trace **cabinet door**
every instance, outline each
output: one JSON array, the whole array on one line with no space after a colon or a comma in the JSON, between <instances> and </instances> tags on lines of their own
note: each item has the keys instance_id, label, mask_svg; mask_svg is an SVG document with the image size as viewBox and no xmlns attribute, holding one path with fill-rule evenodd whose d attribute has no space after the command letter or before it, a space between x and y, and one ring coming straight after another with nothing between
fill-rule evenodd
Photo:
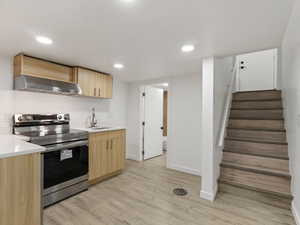
<instances>
[{"instance_id":1,"label":"cabinet door","mask_svg":"<svg viewBox=\"0 0 300 225\"><path fill-rule=\"evenodd\" d=\"M49 61L41 59L38 59L34 57L28 56L21 54L20 54L14 57L14 74L15 76L22 75L26 75L34 77L44 78L54 80L62 81L72 83L75 83L73 71L72 67L68 66L65 66L58 63L49 62Z\"/></svg>"},{"instance_id":2,"label":"cabinet door","mask_svg":"<svg viewBox=\"0 0 300 225\"><path fill-rule=\"evenodd\" d=\"M112 76L108 75L102 74L99 73L97 76L97 96L103 98L112 98L112 82L113 84Z\"/></svg>"},{"instance_id":3,"label":"cabinet door","mask_svg":"<svg viewBox=\"0 0 300 225\"><path fill-rule=\"evenodd\" d=\"M112 76L108 75L106 75L105 78L105 98L112 98L113 83L113 79Z\"/></svg>"},{"instance_id":4,"label":"cabinet door","mask_svg":"<svg viewBox=\"0 0 300 225\"><path fill-rule=\"evenodd\" d=\"M105 78L104 76L106 75L103 75L99 73L99 74L96 75L96 77L97 83L96 81L97 89L97 97L104 98L105 98Z\"/></svg>"},{"instance_id":5,"label":"cabinet door","mask_svg":"<svg viewBox=\"0 0 300 225\"><path fill-rule=\"evenodd\" d=\"M125 130L119 130L117 131L113 131L109 133L110 141L110 143L108 153L108 169L109 173L112 173L123 169L124 168L125 156Z\"/></svg>"},{"instance_id":6,"label":"cabinet door","mask_svg":"<svg viewBox=\"0 0 300 225\"><path fill-rule=\"evenodd\" d=\"M109 139L108 133L104 132L102 133L98 133L90 134L89 137L89 180L91 181L106 175L109 173L108 168L108 164L110 162L106 159L108 159L108 155Z\"/></svg>"},{"instance_id":7,"label":"cabinet door","mask_svg":"<svg viewBox=\"0 0 300 225\"><path fill-rule=\"evenodd\" d=\"M80 68L76 68L77 80L77 82L80 86L82 90L82 94L85 96L92 96L92 97L96 96L96 89L95 82L96 84L96 79L95 75L88 70Z\"/></svg>"},{"instance_id":8,"label":"cabinet door","mask_svg":"<svg viewBox=\"0 0 300 225\"><path fill-rule=\"evenodd\" d=\"M0 210L0 225L41 225L41 159L40 153L35 153L33 154L25 155L0 159L0 197L1 201Z\"/></svg>"},{"instance_id":9,"label":"cabinet door","mask_svg":"<svg viewBox=\"0 0 300 225\"><path fill-rule=\"evenodd\" d=\"M112 98L112 88L113 80L111 75L107 75L94 71L78 67L77 66L74 70L75 75L77 82L80 86L82 90L82 95L86 96L102 98Z\"/></svg>"}]
</instances>

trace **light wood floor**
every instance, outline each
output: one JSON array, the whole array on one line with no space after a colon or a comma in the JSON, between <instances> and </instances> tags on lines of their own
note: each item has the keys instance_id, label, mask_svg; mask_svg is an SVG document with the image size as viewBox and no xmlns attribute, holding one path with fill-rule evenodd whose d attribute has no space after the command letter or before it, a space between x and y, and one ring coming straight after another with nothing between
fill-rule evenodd
<instances>
[{"instance_id":1,"label":"light wood floor","mask_svg":"<svg viewBox=\"0 0 300 225\"><path fill-rule=\"evenodd\" d=\"M200 182L200 177L195 176L171 170L165 169L165 157L158 157L142 163L131 161L127 161L127 168L123 174L99 184L91 187L88 191L75 196L46 209L44 213L44 225L278 225L282 224L287 225L295 225L291 212L285 205L277 199L269 196L236 188L230 186L222 185L217 200L213 203L199 198ZM175 187L185 187L189 192L188 196L182 197L175 196L172 192Z\"/></svg>"}]
</instances>

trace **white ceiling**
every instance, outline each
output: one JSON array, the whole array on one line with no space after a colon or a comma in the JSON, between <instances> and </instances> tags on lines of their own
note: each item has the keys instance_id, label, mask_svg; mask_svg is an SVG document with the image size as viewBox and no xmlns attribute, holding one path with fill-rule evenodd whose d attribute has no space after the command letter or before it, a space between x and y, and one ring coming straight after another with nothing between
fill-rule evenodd
<instances>
[{"instance_id":1,"label":"white ceiling","mask_svg":"<svg viewBox=\"0 0 300 225\"><path fill-rule=\"evenodd\" d=\"M129 81L149 79L167 76L196 73L201 69L201 59L210 55L223 56L280 46L294 0L135 0L131 4L120 0L0 0L0 55L11 55L21 52L58 61L69 64L78 64L114 74L123 79ZM54 43L50 46L45 46L37 43L34 38L37 34L50 37ZM188 54L184 54L180 51L182 44L195 44L197 50ZM121 62L126 66L122 71L116 71L113 67L114 62Z\"/></svg>"}]
</instances>

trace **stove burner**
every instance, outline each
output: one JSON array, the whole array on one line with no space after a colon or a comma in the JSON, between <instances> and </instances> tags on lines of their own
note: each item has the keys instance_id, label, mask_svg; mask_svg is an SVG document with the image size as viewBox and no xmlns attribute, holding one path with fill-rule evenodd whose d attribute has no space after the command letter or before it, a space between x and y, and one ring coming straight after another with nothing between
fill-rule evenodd
<instances>
[{"instance_id":1,"label":"stove burner","mask_svg":"<svg viewBox=\"0 0 300 225\"><path fill-rule=\"evenodd\" d=\"M51 114L47 115L33 114L17 114L12 118L14 119L13 123L14 125L13 129L15 135L21 135L25 136L29 138L31 143L37 144L42 146L59 143L88 139L88 132L84 131L70 129L70 118L69 114Z\"/></svg>"}]
</instances>

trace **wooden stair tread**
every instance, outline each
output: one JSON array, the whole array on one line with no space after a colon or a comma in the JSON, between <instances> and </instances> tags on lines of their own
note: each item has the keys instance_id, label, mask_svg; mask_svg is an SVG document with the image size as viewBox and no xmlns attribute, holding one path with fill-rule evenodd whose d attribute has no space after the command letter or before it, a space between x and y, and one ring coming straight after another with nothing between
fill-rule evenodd
<instances>
[{"instance_id":1,"label":"wooden stair tread","mask_svg":"<svg viewBox=\"0 0 300 225\"><path fill-rule=\"evenodd\" d=\"M258 143L267 144L283 145L288 145L288 143L286 142L279 142L265 141L253 138L240 138L226 137L225 140L239 141L244 142Z\"/></svg>"},{"instance_id":2,"label":"wooden stair tread","mask_svg":"<svg viewBox=\"0 0 300 225\"><path fill-rule=\"evenodd\" d=\"M284 120L283 114L283 110L264 109L256 110L247 109L241 110L232 109L230 113L230 119L235 119L235 118L239 119L256 120Z\"/></svg>"},{"instance_id":3,"label":"wooden stair tread","mask_svg":"<svg viewBox=\"0 0 300 225\"><path fill-rule=\"evenodd\" d=\"M269 154L259 153L260 154L256 153L253 153L240 151L236 150L232 150L224 148L223 151L224 152L235 153L247 155L257 156L269 158L280 159L289 160L288 154L285 155L287 156L282 155L274 154L267 153Z\"/></svg>"},{"instance_id":4,"label":"wooden stair tread","mask_svg":"<svg viewBox=\"0 0 300 225\"><path fill-rule=\"evenodd\" d=\"M247 142L258 143L275 144L289 145L287 144L289 143L278 140L270 140L270 139L266 141L267 140L257 139L259 138L243 137L237 137L227 136L226 140L234 140Z\"/></svg>"},{"instance_id":5,"label":"wooden stair tread","mask_svg":"<svg viewBox=\"0 0 300 225\"><path fill-rule=\"evenodd\" d=\"M248 188L242 188L235 185L226 184L219 181L219 186L218 184L219 192L222 193L227 193L236 196L240 196L251 200L260 202L264 204L277 207L283 209L291 210L291 205L292 199L268 193L252 190Z\"/></svg>"},{"instance_id":6,"label":"wooden stair tread","mask_svg":"<svg viewBox=\"0 0 300 225\"><path fill-rule=\"evenodd\" d=\"M281 90L273 89L270 89L266 90L258 90L244 91L240 91L234 92L234 94L237 93L255 93L270 92L276 92L281 93L282 91Z\"/></svg>"},{"instance_id":7,"label":"wooden stair tread","mask_svg":"<svg viewBox=\"0 0 300 225\"><path fill-rule=\"evenodd\" d=\"M284 108L240 108L236 107L236 108L231 107L231 110L247 111L264 111L271 110L269 111L276 110L284 110Z\"/></svg>"},{"instance_id":8,"label":"wooden stair tread","mask_svg":"<svg viewBox=\"0 0 300 225\"><path fill-rule=\"evenodd\" d=\"M241 154L237 152L228 152L224 151L223 154L223 162L240 164L241 165L245 165L249 166L260 167L278 170L284 171L288 173L289 173L289 160L287 159L281 159L269 157L262 156L258 156L246 154Z\"/></svg>"},{"instance_id":9,"label":"wooden stair tread","mask_svg":"<svg viewBox=\"0 0 300 225\"><path fill-rule=\"evenodd\" d=\"M283 192L276 192L259 188L250 186L239 182L234 182L227 180L226 180L221 177L219 180L220 183L222 183L235 186L241 188L249 189L250 190L257 191L269 194L275 195L281 197L287 198L288 199L293 200L293 197L291 193L289 192L281 193Z\"/></svg>"},{"instance_id":10,"label":"wooden stair tread","mask_svg":"<svg viewBox=\"0 0 300 225\"><path fill-rule=\"evenodd\" d=\"M259 101L255 100L233 100L231 105L231 109L237 109L242 110L246 109L246 110L250 109L261 110L273 109L274 110L279 109L283 110L283 106L281 98L280 100L263 100Z\"/></svg>"},{"instance_id":11,"label":"wooden stair tread","mask_svg":"<svg viewBox=\"0 0 300 225\"><path fill-rule=\"evenodd\" d=\"M282 101L282 98L276 98L272 99L248 99L244 100L238 99L233 99L232 102L265 102L278 101Z\"/></svg>"},{"instance_id":12,"label":"wooden stair tread","mask_svg":"<svg viewBox=\"0 0 300 225\"><path fill-rule=\"evenodd\" d=\"M267 90L265 91L253 91L239 92L233 93L233 100L272 100L277 99L275 100L281 99L281 91L273 90Z\"/></svg>"},{"instance_id":13,"label":"wooden stair tread","mask_svg":"<svg viewBox=\"0 0 300 225\"><path fill-rule=\"evenodd\" d=\"M251 117L248 118L239 116L233 116L235 117L230 116L229 119L234 120L251 120L249 121L254 120L266 120L273 121L271 120L279 121L277 120L281 121L285 121L284 120L283 116L282 118L269 118L265 119L267 118L257 117L253 117L249 118Z\"/></svg>"},{"instance_id":14,"label":"wooden stair tread","mask_svg":"<svg viewBox=\"0 0 300 225\"><path fill-rule=\"evenodd\" d=\"M259 131L257 132L261 131L274 132L286 132L286 129L279 129L277 130L273 129L275 130L271 129L263 129L257 128L259 129L255 128L239 128L231 127L227 127L227 129L234 130L239 130L254 131Z\"/></svg>"},{"instance_id":15,"label":"wooden stair tread","mask_svg":"<svg viewBox=\"0 0 300 225\"><path fill-rule=\"evenodd\" d=\"M291 179L285 177L269 175L268 174L253 172L254 171L242 170L237 168L229 167L221 167L221 177L220 175L221 180L229 182L247 186L248 187L257 189L263 191L276 193L286 195L291 195L291 191L290 187L291 183Z\"/></svg>"},{"instance_id":16,"label":"wooden stair tread","mask_svg":"<svg viewBox=\"0 0 300 225\"><path fill-rule=\"evenodd\" d=\"M237 163L223 161L221 164L221 167L228 167L243 170L256 173L259 173L272 176L276 176L285 177L288 179L292 178L291 177L290 174L286 171L274 169L267 168L255 166L251 166Z\"/></svg>"},{"instance_id":17,"label":"wooden stair tread","mask_svg":"<svg viewBox=\"0 0 300 225\"><path fill-rule=\"evenodd\" d=\"M228 151L240 153L246 153L256 155L260 155L281 158L288 158L288 149L286 144L271 143L257 142L245 141L233 139L226 138L225 140L224 149L227 149Z\"/></svg>"},{"instance_id":18,"label":"wooden stair tread","mask_svg":"<svg viewBox=\"0 0 300 225\"><path fill-rule=\"evenodd\" d=\"M227 129L227 137L231 139L243 140L247 140L255 142L261 142L261 141L273 143L286 143L287 141L286 132L284 131L273 131L275 130L268 131L264 130L238 129Z\"/></svg>"},{"instance_id":19,"label":"wooden stair tread","mask_svg":"<svg viewBox=\"0 0 300 225\"><path fill-rule=\"evenodd\" d=\"M256 120L252 119L252 120L241 118L240 119L234 118L230 118L228 123L228 127L233 128L253 129L263 129L276 130L280 130L284 129L284 120L266 120L268 119L260 120Z\"/></svg>"}]
</instances>

